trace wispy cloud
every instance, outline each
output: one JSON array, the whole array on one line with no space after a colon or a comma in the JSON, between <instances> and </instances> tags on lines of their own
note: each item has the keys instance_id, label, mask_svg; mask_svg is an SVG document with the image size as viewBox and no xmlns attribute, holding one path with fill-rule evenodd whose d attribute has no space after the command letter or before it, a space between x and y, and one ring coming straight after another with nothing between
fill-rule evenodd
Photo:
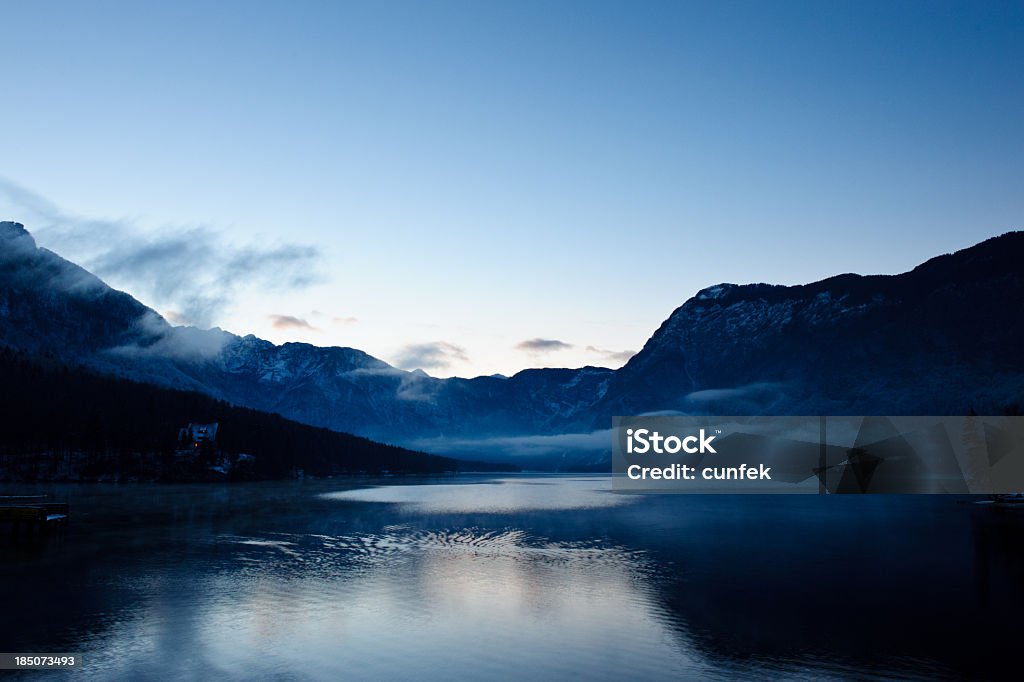
<instances>
[{"instance_id":1,"label":"wispy cloud","mask_svg":"<svg viewBox=\"0 0 1024 682\"><path fill-rule=\"evenodd\" d=\"M516 344L515 348L533 354L540 354L553 352L570 349L574 346L560 340L552 339L535 338L526 340Z\"/></svg>"},{"instance_id":2,"label":"wispy cloud","mask_svg":"<svg viewBox=\"0 0 1024 682\"><path fill-rule=\"evenodd\" d=\"M631 350L615 351L596 347L589 344L586 348L587 351L601 356L610 362L619 363L625 363L636 354L636 351Z\"/></svg>"},{"instance_id":3,"label":"wispy cloud","mask_svg":"<svg viewBox=\"0 0 1024 682\"><path fill-rule=\"evenodd\" d=\"M442 341L406 345L400 349L394 361L395 366L404 369L443 369L449 367L454 361L467 362L469 359L464 348L454 344Z\"/></svg>"},{"instance_id":4,"label":"wispy cloud","mask_svg":"<svg viewBox=\"0 0 1024 682\"><path fill-rule=\"evenodd\" d=\"M145 232L134 219L89 219L64 212L51 201L13 182L0 178L0 196L9 209L22 214L18 216L40 241L54 248L115 286L128 289L150 304L175 311L176 322L209 327L221 316L240 290L251 287L279 290L301 289L323 280L319 267L321 255L316 247L293 244L281 244L273 246L239 245L228 242L215 230L204 225Z\"/></svg>"},{"instance_id":5,"label":"wispy cloud","mask_svg":"<svg viewBox=\"0 0 1024 682\"><path fill-rule=\"evenodd\" d=\"M785 384L777 382L755 382L750 384L734 387L705 389L690 393L685 396L685 400L694 403L703 403L747 400L761 396L775 396L783 392L786 388Z\"/></svg>"},{"instance_id":6,"label":"wispy cloud","mask_svg":"<svg viewBox=\"0 0 1024 682\"><path fill-rule=\"evenodd\" d=\"M776 414L778 406L792 400L791 386L781 382L755 382L740 386L703 389L686 395L683 407L703 414Z\"/></svg>"},{"instance_id":7,"label":"wispy cloud","mask_svg":"<svg viewBox=\"0 0 1024 682\"><path fill-rule=\"evenodd\" d=\"M144 357L203 358L211 358L220 353L224 346L234 338L230 333L219 330L179 326L170 326L155 313L148 311L135 321L138 330L146 334L146 342L129 344L110 349L106 352L115 356Z\"/></svg>"},{"instance_id":8,"label":"wispy cloud","mask_svg":"<svg viewBox=\"0 0 1024 682\"><path fill-rule=\"evenodd\" d=\"M332 318L332 322L336 324L349 325L353 324L357 324L360 320L356 317L351 316L345 317L339 317L337 316Z\"/></svg>"},{"instance_id":9,"label":"wispy cloud","mask_svg":"<svg viewBox=\"0 0 1024 682\"><path fill-rule=\"evenodd\" d=\"M313 331L319 331L319 329L313 326L304 319L295 316L279 314L272 314L267 316L271 321L272 326L276 329L282 330L293 329L299 329Z\"/></svg>"}]
</instances>

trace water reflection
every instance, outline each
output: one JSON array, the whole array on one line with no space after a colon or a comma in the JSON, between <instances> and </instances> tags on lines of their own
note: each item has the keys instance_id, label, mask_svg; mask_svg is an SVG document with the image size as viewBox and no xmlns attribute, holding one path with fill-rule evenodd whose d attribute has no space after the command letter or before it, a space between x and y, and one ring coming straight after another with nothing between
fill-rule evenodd
<instances>
[{"instance_id":1,"label":"water reflection","mask_svg":"<svg viewBox=\"0 0 1024 682\"><path fill-rule=\"evenodd\" d=\"M9 612L24 615L0 624L0 635L10 650L76 650L86 654L91 679L408 679L638 678L647 679L770 677L774 679L929 678L994 675L1020 632L1013 616L1024 605L1021 527L989 512L945 498L863 498L624 496L609 493L606 478L525 478L355 488L329 481L230 487L66 488L79 515L68 537L31 555L7 547L3 566L20 589L3 594Z\"/></svg>"},{"instance_id":2,"label":"water reflection","mask_svg":"<svg viewBox=\"0 0 1024 682\"><path fill-rule=\"evenodd\" d=\"M530 478L526 479L498 479L471 484L393 485L325 493L326 499L403 504L415 511L434 513L515 513L540 510L577 510L624 505L637 501L635 496L613 494L602 478L596 485L594 478Z\"/></svg>"}]
</instances>

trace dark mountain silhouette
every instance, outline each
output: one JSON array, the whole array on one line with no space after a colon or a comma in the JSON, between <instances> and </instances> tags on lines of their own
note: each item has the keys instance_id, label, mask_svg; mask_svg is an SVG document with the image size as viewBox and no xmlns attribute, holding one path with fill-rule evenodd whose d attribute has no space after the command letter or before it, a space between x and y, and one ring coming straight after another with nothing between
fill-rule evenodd
<instances>
[{"instance_id":1,"label":"dark mountain silhouette","mask_svg":"<svg viewBox=\"0 0 1024 682\"><path fill-rule=\"evenodd\" d=\"M605 397L594 405L597 414L636 414L654 410L675 409L697 413L834 414L963 414L970 408L990 413L1024 398L1024 232L1012 232L952 254L936 257L906 273L891 276L846 274L801 286L744 285L725 284L705 289L676 310L629 363L614 375Z\"/></svg>"},{"instance_id":2,"label":"dark mountain silhouette","mask_svg":"<svg viewBox=\"0 0 1024 682\"><path fill-rule=\"evenodd\" d=\"M356 349L289 343L278 346L256 337L174 326L126 294L112 290L86 271L37 246L20 224L0 222L0 343L85 365L97 371L169 387L195 390L225 401L283 415L300 422L461 456L534 455L550 465L594 463L603 459L608 439L582 437L610 426L611 415L668 411L727 414L944 414L995 412L1024 399L1024 359L1019 351L1024 329L1024 233L1012 232L955 253L934 258L907 273L885 276L842 275L802 286L722 284L702 290L672 313L636 356L619 370L599 368L525 370L513 376L441 379L397 369Z\"/></svg>"},{"instance_id":3,"label":"dark mountain silhouette","mask_svg":"<svg viewBox=\"0 0 1024 682\"><path fill-rule=\"evenodd\" d=\"M181 428L191 422L217 422L216 463L226 458L236 466L228 473L249 479L284 478L301 473L318 476L351 473L433 473L494 469L493 465L459 461L374 442L364 438L298 423L276 415L227 404L200 393L175 390L109 377L9 348L0 348L0 453L0 479L93 479L105 477L176 480L218 480L225 477L210 469L212 453L190 451L190 443L180 443ZM252 455L240 467L238 455Z\"/></svg>"}]
</instances>

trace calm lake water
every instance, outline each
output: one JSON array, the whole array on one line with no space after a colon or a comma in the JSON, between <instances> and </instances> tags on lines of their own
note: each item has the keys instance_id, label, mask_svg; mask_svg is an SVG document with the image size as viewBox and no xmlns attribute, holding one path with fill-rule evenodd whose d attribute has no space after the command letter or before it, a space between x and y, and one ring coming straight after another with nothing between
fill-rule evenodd
<instances>
[{"instance_id":1,"label":"calm lake water","mask_svg":"<svg viewBox=\"0 0 1024 682\"><path fill-rule=\"evenodd\" d=\"M461 477L439 479L335 480L227 485L0 486L0 494L47 492L73 505L69 532L40 544L0 542L0 651L80 652L86 671L21 672L22 679L158 680L605 679L951 679L1010 676L1024 641L1024 512L959 503L953 497L845 496L629 496L612 493L607 477Z\"/></svg>"}]
</instances>

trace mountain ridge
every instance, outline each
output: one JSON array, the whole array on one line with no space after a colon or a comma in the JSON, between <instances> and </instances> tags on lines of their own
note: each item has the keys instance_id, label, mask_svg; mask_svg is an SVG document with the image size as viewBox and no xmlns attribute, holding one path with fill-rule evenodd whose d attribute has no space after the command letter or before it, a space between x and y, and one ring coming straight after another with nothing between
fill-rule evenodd
<instances>
[{"instance_id":1,"label":"mountain ridge","mask_svg":"<svg viewBox=\"0 0 1024 682\"><path fill-rule=\"evenodd\" d=\"M446 454L458 448L486 448L501 441L495 456L508 457L510 441L522 455L594 460L606 447L583 451L560 441L561 436L607 430L612 415L667 411L702 413L947 414L971 409L992 410L1020 401L1024 390L1024 364L1017 350L1024 326L1013 311L1024 309L1024 232L1008 232L962 250L938 256L897 275L841 274L803 285L720 284L702 289L672 312L633 358L620 368L526 369L510 377L440 378L396 368L358 349L293 343L277 345L250 335L174 326L129 295L112 289L83 269L38 246L20 223L0 223L0 342L28 350L48 349L99 371L174 388L184 388L307 423Z\"/></svg>"},{"instance_id":2,"label":"mountain ridge","mask_svg":"<svg viewBox=\"0 0 1024 682\"><path fill-rule=\"evenodd\" d=\"M991 372L1009 371L1019 376L1024 370L1016 345L1024 331L1014 313L1024 302L1024 232L1008 232L959 251L934 257L907 272L893 275L861 275L848 273L801 285L727 284L704 288L672 313L637 354L616 375L619 393L643 393L648 402L624 399L605 408L625 415L661 408L666 402L685 406L684 396L671 397L645 386L628 389L631 374L652 373L651 365L664 366L688 394L704 389L738 389L749 385L786 383L787 373L813 368L825 349L833 362L837 354L845 354L848 369L864 368L877 376L906 372L914 363L913 353L938 352L949 353L955 371L975 362L992 362ZM781 412L842 413L849 408L864 414L876 414L866 400L851 400L848 385L841 401L799 400ZM918 406L900 405L889 393L877 402L876 409L895 415L912 408L945 413L955 405L961 410L969 409L970 391L948 404L920 399ZM740 372L706 372L723 364L707 358L698 361L672 353L683 347L690 353L733 345L729 366L742 368ZM754 373L745 361L763 349L765 334L774 334L770 363L784 357L786 373L763 365ZM806 351L798 358L780 346L780 335ZM970 323L975 343L960 331ZM754 400L757 407L779 407ZM909 319L922 326L915 329L905 321ZM1019 391L1004 396L1020 400ZM980 401L993 408L998 401ZM729 332L709 336L700 332ZM814 386L820 394L822 387L818 380ZM827 372L809 378L820 380Z\"/></svg>"}]
</instances>

